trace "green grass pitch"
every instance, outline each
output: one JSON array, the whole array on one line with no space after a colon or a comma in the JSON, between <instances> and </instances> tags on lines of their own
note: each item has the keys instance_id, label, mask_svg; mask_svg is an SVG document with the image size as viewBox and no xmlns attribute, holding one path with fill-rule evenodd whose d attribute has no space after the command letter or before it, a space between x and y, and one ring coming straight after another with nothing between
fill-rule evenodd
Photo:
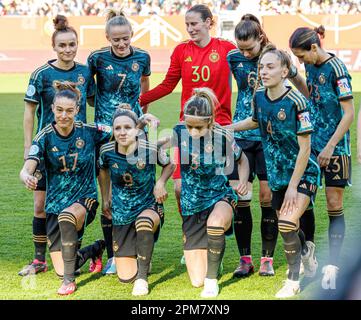
<instances>
[{"instance_id":1,"label":"green grass pitch","mask_svg":"<svg viewBox=\"0 0 361 320\"><path fill-rule=\"evenodd\" d=\"M77 278L78 290L71 297L61 298L56 293L60 283L51 265L49 255L46 256L51 268L47 273L32 277L22 278L16 274L33 257L32 228L33 207L32 194L23 187L18 176L23 163L23 131L22 127L23 107L23 98L29 75L9 74L0 76L1 85L0 92L0 152L1 156L0 177L1 192L0 197L0 299L115 299L128 300L133 299L131 293L132 285L120 284L116 276L108 276L94 275L87 273L88 264L84 265L82 274ZM166 212L165 224L153 254L153 271L149 278L150 294L143 299L174 299L178 300L191 299L199 299L201 289L196 289L191 286L185 267L179 264L182 252L181 220L178 213L171 180L168 184L169 198L165 205ZM287 267L282 248L282 241L279 235L275 258L275 277L261 278L257 273L246 279L238 280L232 279L232 273L238 262L238 253L234 236L227 240L223 275L219 281L221 290L218 299L274 299L274 294L282 285ZM350 248L359 233L358 216L361 205L359 185L361 174L361 167L356 161L356 120L351 128L352 136L353 166L353 188L347 188L344 204L347 230L343 254L344 260L351 259L354 253ZM178 91L152 104L149 110L161 119L161 129L172 128L178 119L180 95ZM319 190L315 208L316 218L316 245L321 269L324 257L320 254L328 249L327 233L328 221L325 205L324 190ZM252 202L253 222L252 252L255 264L258 271L261 247L260 228L260 209L257 202L258 190L257 181L254 185L254 198ZM95 220L87 229L83 242L84 246L102 237L99 212ZM361 75L357 73L354 77L355 105L357 111L361 98ZM313 289L320 287L320 273L317 279L304 290L300 298L310 298ZM152 86L163 77L155 74L152 78ZM93 113L90 111L89 121ZM235 92L232 99L235 101ZM106 257L102 260L105 264Z\"/></svg>"}]
</instances>

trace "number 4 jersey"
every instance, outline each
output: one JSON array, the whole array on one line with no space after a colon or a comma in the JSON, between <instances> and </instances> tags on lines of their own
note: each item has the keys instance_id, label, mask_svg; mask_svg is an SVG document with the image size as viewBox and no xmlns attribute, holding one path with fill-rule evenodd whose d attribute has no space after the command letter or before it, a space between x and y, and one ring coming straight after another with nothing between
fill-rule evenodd
<instances>
[{"instance_id":1,"label":"number 4 jersey","mask_svg":"<svg viewBox=\"0 0 361 320\"><path fill-rule=\"evenodd\" d=\"M63 210L82 198L88 198L97 199L97 191L95 175L95 146L109 141L111 137L112 133L111 127L95 124L85 124L81 122L75 122L73 131L66 137L62 136L55 128L54 123L47 126L36 135L30 149L28 158L39 162L41 158L44 158L47 178L47 183L46 206L45 210L47 214L58 214Z\"/></svg>"}]
</instances>

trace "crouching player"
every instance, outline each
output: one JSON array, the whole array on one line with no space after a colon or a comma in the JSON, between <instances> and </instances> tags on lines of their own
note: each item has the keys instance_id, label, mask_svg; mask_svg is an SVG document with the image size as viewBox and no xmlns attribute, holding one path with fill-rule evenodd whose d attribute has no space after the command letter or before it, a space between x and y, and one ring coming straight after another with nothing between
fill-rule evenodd
<instances>
[{"instance_id":1,"label":"crouching player","mask_svg":"<svg viewBox=\"0 0 361 320\"><path fill-rule=\"evenodd\" d=\"M104 240L98 240L92 245L78 251L78 243L84 232L85 227L94 220L98 204L97 199L97 190L95 176L95 146L109 141L112 133L110 127L99 125L87 125L79 121L74 120L79 110L80 92L75 83L54 81L54 87L56 91L52 105L55 121L47 126L36 135L31 146L28 157L20 173L20 178L28 189L35 190L39 179L33 175L40 160L44 157L47 180L46 207L46 229L50 254L56 273L63 278L63 282L57 294L64 295L72 294L76 289L74 272L90 258L94 259L102 255L104 248Z\"/></svg>"},{"instance_id":2,"label":"crouching player","mask_svg":"<svg viewBox=\"0 0 361 320\"><path fill-rule=\"evenodd\" d=\"M116 140L101 146L99 164L101 168L99 178L103 202L103 215L112 217L113 227L113 248L117 272L120 281L124 283L130 283L135 280L132 294L136 296L147 295L149 291L147 276L152 256L154 244L157 240L160 232L160 228L164 221L163 203L167 197L165 186L167 181L174 171L174 167L166 153L153 144L147 141L145 136L138 127L139 123L138 116L131 110L120 108L114 113L113 119L114 139ZM160 178L156 181L156 163L163 167Z\"/></svg>"}]
</instances>

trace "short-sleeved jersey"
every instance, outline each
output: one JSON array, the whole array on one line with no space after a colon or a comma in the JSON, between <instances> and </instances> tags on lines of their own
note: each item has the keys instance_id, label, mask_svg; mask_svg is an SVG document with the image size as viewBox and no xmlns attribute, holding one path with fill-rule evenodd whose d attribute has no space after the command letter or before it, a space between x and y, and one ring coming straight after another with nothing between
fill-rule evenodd
<instances>
[{"instance_id":1,"label":"short-sleeved jersey","mask_svg":"<svg viewBox=\"0 0 361 320\"><path fill-rule=\"evenodd\" d=\"M289 87L287 92L279 98L275 100L270 100L265 89L261 88L257 90L254 100L254 109L253 120L258 122L261 135L266 164L268 181L270 188L274 191L281 190L287 187L292 177L299 151L299 147L297 137L299 135L311 134L314 129L310 117L310 109L308 101L298 92ZM312 150L306 169L301 179L314 185L319 185L319 175L320 171L315 154Z\"/></svg>"},{"instance_id":2,"label":"short-sleeved jersey","mask_svg":"<svg viewBox=\"0 0 361 320\"><path fill-rule=\"evenodd\" d=\"M312 102L311 107L311 114L314 125L314 133L312 136L312 142L313 146L317 152L321 152L324 148L336 130L343 116L343 112L340 101L354 98L352 97L351 77L342 61L334 55L330 53L331 57L320 65L315 65L305 64L307 83L310 93L310 98ZM335 148L334 155L350 155L350 132L348 131Z\"/></svg>"},{"instance_id":3,"label":"short-sleeved jersey","mask_svg":"<svg viewBox=\"0 0 361 320\"><path fill-rule=\"evenodd\" d=\"M40 159L44 157L47 181L46 204L45 210L47 214L58 214L81 198L88 198L97 199L97 191L95 169L95 148L97 144L108 143L112 135L112 130L110 126L95 124L86 124L76 121L72 132L66 137L60 135L56 129L54 123L47 126L36 135L30 149L28 159L33 159L40 163Z\"/></svg>"},{"instance_id":4,"label":"short-sleeved jersey","mask_svg":"<svg viewBox=\"0 0 361 320\"><path fill-rule=\"evenodd\" d=\"M209 44L203 48L196 45L193 41L189 40L182 43L177 46L172 53L170 65L165 80L155 88L141 95L141 103L144 105L156 100L172 92L176 86L180 79L182 79L182 85L181 106L180 119L183 120L183 110L185 103L192 95L194 88L207 87L213 90L220 104L216 107L216 122L222 125L226 125L231 123L231 75L227 59L228 52L236 48L234 44L226 40L216 38L212 38Z\"/></svg>"},{"instance_id":5,"label":"short-sleeved jersey","mask_svg":"<svg viewBox=\"0 0 361 320\"><path fill-rule=\"evenodd\" d=\"M125 57L118 57L112 51L111 47L108 47L91 53L87 62L93 75L96 75L96 82L95 117L95 122L104 123L108 125L112 125L112 117L114 112L120 103L129 103L138 116L141 116L143 113L138 101L141 89L141 77L150 75L150 55L145 51L135 47L130 47L131 53Z\"/></svg>"},{"instance_id":6,"label":"short-sleeved jersey","mask_svg":"<svg viewBox=\"0 0 361 320\"><path fill-rule=\"evenodd\" d=\"M54 121L54 115L51 106L53 102L55 91L53 84L54 80L75 82L81 93L81 98L79 104L79 112L75 119L86 123L86 103L87 99L95 95L95 83L93 77L91 76L89 68L85 65L75 62L74 67L68 70L64 70L56 67L52 64L56 61L55 59L49 61L44 65L35 70L31 75L24 100L38 105L36 114L38 119L38 132L46 126Z\"/></svg>"},{"instance_id":7,"label":"short-sleeved jersey","mask_svg":"<svg viewBox=\"0 0 361 320\"><path fill-rule=\"evenodd\" d=\"M137 148L134 153L127 155L119 153L117 143L113 141L101 147L99 162L100 168L109 170L112 184L112 219L113 225L124 225L133 222L140 213L153 205L156 201L153 192L155 184L156 168L157 163L163 167L169 164L170 160L167 154L160 149L158 151L156 145L152 144L145 140L139 139Z\"/></svg>"},{"instance_id":8,"label":"short-sleeved jersey","mask_svg":"<svg viewBox=\"0 0 361 320\"><path fill-rule=\"evenodd\" d=\"M252 116L253 110L252 105L252 101L257 79L258 57L249 60L236 49L229 52L227 58L230 68L237 83L238 90L236 106L235 112L233 116L233 123L238 122ZM235 132L235 136L236 138L254 141L261 141L259 129Z\"/></svg>"},{"instance_id":9,"label":"short-sleeved jersey","mask_svg":"<svg viewBox=\"0 0 361 320\"><path fill-rule=\"evenodd\" d=\"M186 216L195 214L209 208L230 193L236 202L237 196L229 184L226 174L232 172L232 166L236 165L242 154L242 150L235 142L232 133L217 125L213 129L210 134L198 139L193 139L186 128L183 122L174 127L173 142L174 146L179 148L180 152L181 170L182 183L181 190L181 201L182 215Z\"/></svg>"}]
</instances>

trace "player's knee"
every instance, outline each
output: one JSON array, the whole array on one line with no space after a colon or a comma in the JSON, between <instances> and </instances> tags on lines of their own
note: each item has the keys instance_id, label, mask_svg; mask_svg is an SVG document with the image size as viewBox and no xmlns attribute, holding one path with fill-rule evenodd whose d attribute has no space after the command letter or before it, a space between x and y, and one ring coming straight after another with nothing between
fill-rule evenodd
<instances>
[{"instance_id":1,"label":"player's knee","mask_svg":"<svg viewBox=\"0 0 361 320\"><path fill-rule=\"evenodd\" d=\"M38 200L37 198L34 202L34 216L38 218L44 218L46 217L45 208L45 204L43 200Z\"/></svg>"},{"instance_id":2,"label":"player's knee","mask_svg":"<svg viewBox=\"0 0 361 320\"><path fill-rule=\"evenodd\" d=\"M327 206L328 210L338 210L342 208L342 197L341 199L334 197L329 197L331 198L327 198Z\"/></svg>"},{"instance_id":3,"label":"player's knee","mask_svg":"<svg viewBox=\"0 0 361 320\"><path fill-rule=\"evenodd\" d=\"M259 194L259 199L262 207L262 204L267 204L267 205L271 203L272 198L272 194L270 190L261 190Z\"/></svg>"}]
</instances>

